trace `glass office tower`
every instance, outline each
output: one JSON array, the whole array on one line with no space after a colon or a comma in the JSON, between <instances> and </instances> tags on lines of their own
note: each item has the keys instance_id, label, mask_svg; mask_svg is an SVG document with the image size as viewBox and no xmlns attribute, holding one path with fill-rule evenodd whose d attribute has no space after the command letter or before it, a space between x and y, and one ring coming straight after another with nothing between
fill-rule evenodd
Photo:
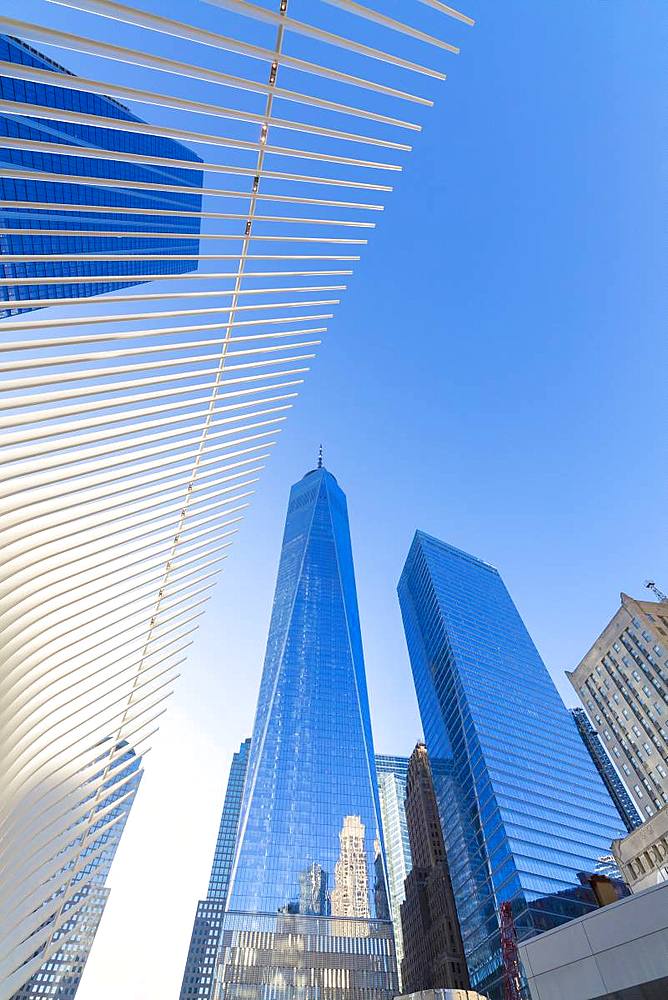
<instances>
[{"instance_id":1,"label":"glass office tower","mask_svg":"<svg viewBox=\"0 0 668 1000\"><path fill-rule=\"evenodd\" d=\"M239 751L234 754L230 770L206 898L198 903L180 994L180 1000L209 1000L213 987L213 978L218 944L236 844L241 804L251 740L247 739L240 746Z\"/></svg>"},{"instance_id":2,"label":"glass office tower","mask_svg":"<svg viewBox=\"0 0 668 1000\"><path fill-rule=\"evenodd\" d=\"M315 1000L391 1000L398 991L394 947L385 888L375 768L346 500L333 475L319 465L291 489L243 801L237 849L223 926L214 1000Z\"/></svg>"},{"instance_id":3,"label":"glass office tower","mask_svg":"<svg viewBox=\"0 0 668 1000\"><path fill-rule=\"evenodd\" d=\"M226 900L227 896L231 871L235 852L241 805L251 743L250 737L240 744L239 750L234 754L230 770L222 814L216 844L207 894L208 899Z\"/></svg>"},{"instance_id":4,"label":"glass office tower","mask_svg":"<svg viewBox=\"0 0 668 1000\"><path fill-rule=\"evenodd\" d=\"M400 908L405 898L404 882L412 867L412 863L405 806L406 786L409 758L377 754L375 759L378 784L386 864L389 901L394 930L398 970L400 970L403 956L403 944Z\"/></svg>"},{"instance_id":5,"label":"glass office tower","mask_svg":"<svg viewBox=\"0 0 668 1000\"><path fill-rule=\"evenodd\" d=\"M12 1000L38 1000L42 998L61 1000L74 1000L110 892L105 883L142 776L141 760L124 741L116 749L128 746L126 751L114 761L118 770L102 787L110 791L91 806L98 818L90 828L88 841L68 867L86 865L73 876L74 887L92 872L92 881L75 891L63 904L63 912L72 914L53 936L54 942L61 941L59 947L13 996ZM108 763L105 754L99 758L101 769Z\"/></svg>"},{"instance_id":6,"label":"glass office tower","mask_svg":"<svg viewBox=\"0 0 668 1000\"><path fill-rule=\"evenodd\" d=\"M436 765L434 776L447 853L472 987L496 1000L502 996L498 908L502 901L511 901L518 938L525 938L585 913L596 905L587 877L624 827L608 794L496 568L422 532L416 532L399 584L399 597L427 748Z\"/></svg>"},{"instance_id":7,"label":"glass office tower","mask_svg":"<svg viewBox=\"0 0 668 1000\"><path fill-rule=\"evenodd\" d=\"M114 151L199 163L202 159L186 146L169 139L84 124L29 117L17 111L0 113L0 136L16 140L16 148L0 148L0 228L11 231L0 236L0 319L16 313L19 301L92 296L140 282L136 275L169 275L195 270L198 262L183 259L183 255L198 254L200 221L198 217L160 216L161 210L201 212L202 171L179 167L128 162L113 158ZM0 99L133 122L142 120L114 99L63 86L0 74ZM74 74L16 37L0 35L0 60L60 75L70 82ZM143 230L159 234L154 238L95 236L94 230L128 232ZM167 259L155 261L113 259L119 254L161 254ZM88 261L58 259L59 254L104 254L108 259ZM29 146L32 141L72 147L72 155L55 148L53 153ZM92 231L93 235L47 235L40 230L78 230ZM52 260L9 261L11 256L53 254ZM8 206L6 202L45 202L45 209ZM109 159L82 155L86 148L110 151ZM193 234L193 240L160 238L160 232ZM129 211L137 208L159 213L151 215ZM176 187L176 191L160 191L160 185Z\"/></svg>"}]
</instances>

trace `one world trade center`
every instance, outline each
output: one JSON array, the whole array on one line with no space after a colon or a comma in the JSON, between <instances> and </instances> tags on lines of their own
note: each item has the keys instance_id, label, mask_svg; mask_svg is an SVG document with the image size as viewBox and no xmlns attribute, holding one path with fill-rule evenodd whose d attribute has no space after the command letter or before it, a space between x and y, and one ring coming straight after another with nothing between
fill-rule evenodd
<instances>
[{"instance_id":1,"label":"one world trade center","mask_svg":"<svg viewBox=\"0 0 668 1000\"><path fill-rule=\"evenodd\" d=\"M346 499L332 474L319 464L291 488L262 680L255 719L234 862L218 956L214 1000L388 1000L398 993L392 929L387 903L373 748Z\"/></svg>"}]
</instances>

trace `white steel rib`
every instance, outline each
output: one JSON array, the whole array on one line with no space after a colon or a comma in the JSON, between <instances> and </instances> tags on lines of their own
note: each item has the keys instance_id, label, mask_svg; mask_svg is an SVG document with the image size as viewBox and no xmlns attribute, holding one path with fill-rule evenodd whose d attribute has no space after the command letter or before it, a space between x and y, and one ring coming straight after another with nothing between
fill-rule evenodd
<instances>
[{"instance_id":1,"label":"white steel rib","mask_svg":"<svg viewBox=\"0 0 668 1000\"><path fill-rule=\"evenodd\" d=\"M0 885L0 1000L8 1000L65 942L89 887L100 831L121 817L103 803L109 795L129 796L126 749L144 755L255 487L358 258L377 221L404 160L473 19L439 0L407 0L398 19L386 0L183 0L176 19L163 16L158 0L140 0L142 7L108 0L34 0L29 21L0 14L5 46L0 65L0 326L0 513Z\"/></svg>"}]
</instances>

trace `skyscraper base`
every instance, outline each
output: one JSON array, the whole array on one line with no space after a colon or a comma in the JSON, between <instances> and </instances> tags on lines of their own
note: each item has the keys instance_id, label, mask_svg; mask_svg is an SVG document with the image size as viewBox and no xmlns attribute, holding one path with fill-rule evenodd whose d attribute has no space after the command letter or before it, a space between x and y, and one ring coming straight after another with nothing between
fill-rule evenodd
<instances>
[{"instance_id":1,"label":"skyscraper base","mask_svg":"<svg viewBox=\"0 0 668 1000\"><path fill-rule=\"evenodd\" d=\"M392 925L390 921L313 916L283 913L262 914L228 912L224 917L212 1000L392 1000L399 993Z\"/></svg>"}]
</instances>

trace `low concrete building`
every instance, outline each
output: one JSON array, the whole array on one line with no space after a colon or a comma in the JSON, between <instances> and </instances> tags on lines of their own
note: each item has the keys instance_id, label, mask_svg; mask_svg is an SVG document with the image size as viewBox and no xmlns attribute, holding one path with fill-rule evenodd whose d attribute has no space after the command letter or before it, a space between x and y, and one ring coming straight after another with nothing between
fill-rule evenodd
<instances>
[{"instance_id":1,"label":"low concrete building","mask_svg":"<svg viewBox=\"0 0 668 1000\"><path fill-rule=\"evenodd\" d=\"M518 945L532 1000L659 1000L668 998L668 881L599 909Z\"/></svg>"},{"instance_id":2,"label":"low concrete building","mask_svg":"<svg viewBox=\"0 0 668 1000\"><path fill-rule=\"evenodd\" d=\"M612 846L613 853L622 876L633 893L638 892L668 880L668 805L625 838L614 840Z\"/></svg>"}]
</instances>

